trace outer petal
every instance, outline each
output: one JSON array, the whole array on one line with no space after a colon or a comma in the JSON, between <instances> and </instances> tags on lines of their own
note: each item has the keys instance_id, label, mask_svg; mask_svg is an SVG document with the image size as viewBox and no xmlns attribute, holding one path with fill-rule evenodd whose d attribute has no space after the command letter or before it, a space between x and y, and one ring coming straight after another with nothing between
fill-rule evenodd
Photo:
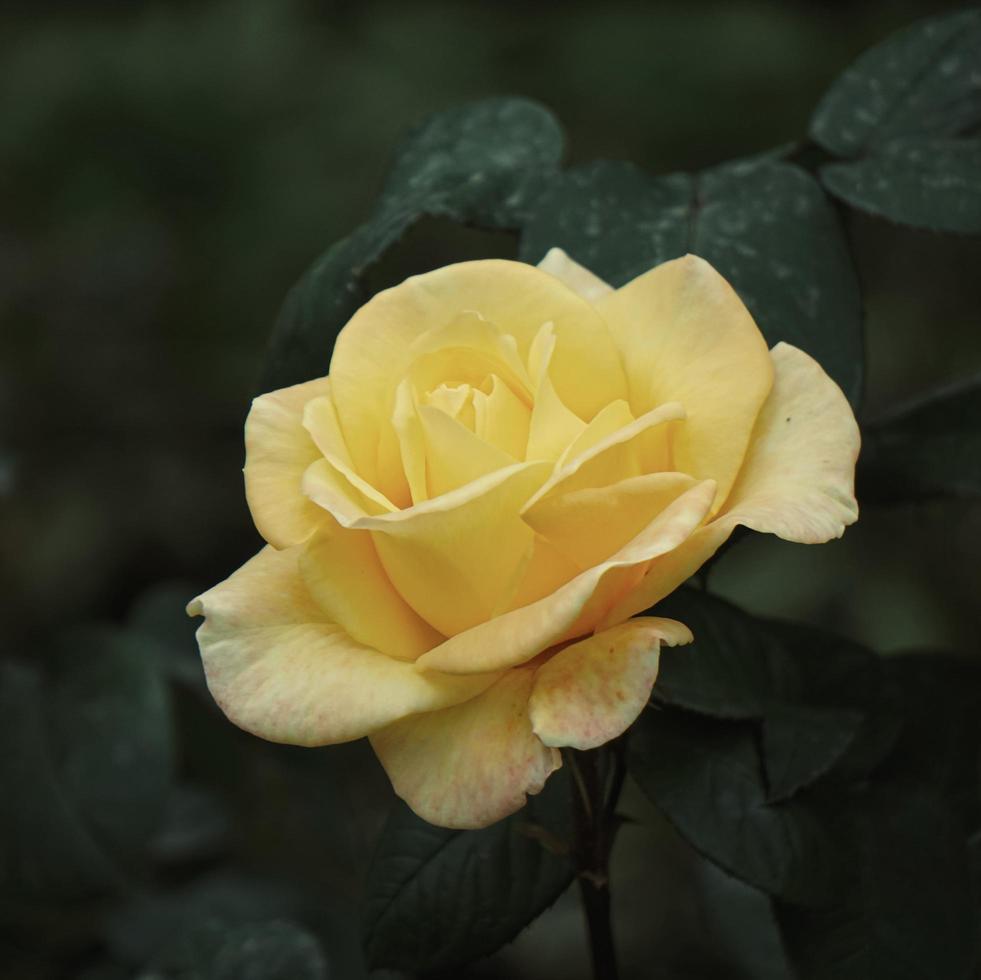
<instances>
[{"instance_id":1,"label":"outer petal","mask_svg":"<svg viewBox=\"0 0 981 980\"><path fill-rule=\"evenodd\" d=\"M746 461L723 513L754 530L773 533L789 541L814 544L840 537L846 527L858 519L858 506L854 494L854 474L860 447L860 431L845 395L810 355L786 343L780 343L771 351L775 372L775 386L757 422Z\"/></svg>"},{"instance_id":2,"label":"outer petal","mask_svg":"<svg viewBox=\"0 0 981 980\"><path fill-rule=\"evenodd\" d=\"M320 745L351 740L370 733L412 713L435 710L474 697L493 683L497 675L463 678L416 671L412 664L396 660L354 641L311 600L298 570L298 549L279 551L267 547L222 583L190 602L188 613L207 617L197 634L209 687L217 703L233 722L248 731L272 741L304 745Z\"/></svg>"},{"instance_id":3,"label":"outer petal","mask_svg":"<svg viewBox=\"0 0 981 980\"><path fill-rule=\"evenodd\" d=\"M245 425L246 460L244 472L246 496L256 527L265 540L279 549L300 543L325 521L325 515L301 491L303 473L322 454L303 424L304 409L309 402L321 398L329 398L330 386L326 377L262 395L254 400Z\"/></svg>"},{"instance_id":4,"label":"outer petal","mask_svg":"<svg viewBox=\"0 0 981 980\"><path fill-rule=\"evenodd\" d=\"M414 660L425 651L437 645L444 638L413 611L393 587L379 560L370 532L335 527L318 531L305 545L300 558L300 570L311 596L330 621L337 624L354 640L401 660Z\"/></svg>"},{"instance_id":5,"label":"outer petal","mask_svg":"<svg viewBox=\"0 0 981 980\"><path fill-rule=\"evenodd\" d=\"M781 342L771 351L776 374L773 390L757 422L745 464L720 516L699 530L677 550L655 561L637 590L613 607L602 622L610 625L653 605L693 574L724 542L736 526L741 524L760 532L774 533L788 541L813 544L837 538L858 518L858 506L854 496L854 470L860 446L859 430L845 396L814 359L799 349Z\"/></svg>"},{"instance_id":6,"label":"outer petal","mask_svg":"<svg viewBox=\"0 0 981 980\"><path fill-rule=\"evenodd\" d=\"M594 302L613 290L612 287L589 270L575 261L561 248L553 247L538 264L539 268L555 276L587 301Z\"/></svg>"},{"instance_id":7,"label":"outer petal","mask_svg":"<svg viewBox=\"0 0 981 980\"><path fill-rule=\"evenodd\" d=\"M637 717L647 702L658 672L660 644L674 645L692 642L692 636L688 628L673 620L648 617L632 619L564 648L537 671L529 705L532 729L545 745L589 750L621 735Z\"/></svg>"},{"instance_id":8,"label":"outer petal","mask_svg":"<svg viewBox=\"0 0 981 980\"><path fill-rule=\"evenodd\" d=\"M375 476L390 462L375 456L380 450L380 435L389 427L397 381L406 375L413 356L412 341L439 324L447 323L463 312L474 311L517 339L519 357L525 361L533 338L543 323L553 321L558 341L551 377L561 398L576 413L587 419L611 400L624 397L626 385L618 353L606 325L589 304L549 274L523 263L495 260L484 260L449 266L411 279L374 297L354 315L338 336L331 365L331 377L339 418L358 472L383 491Z\"/></svg>"},{"instance_id":9,"label":"outer petal","mask_svg":"<svg viewBox=\"0 0 981 980\"><path fill-rule=\"evenodd\" d=\"M675 549L686 540L705 518L714 496L714 482L706 481L693 487L667 507L644 531L607 561L584 572L548 596L476 626L450 639L422 656L415 664L417 669L433 669L456 673L482 672L515 666L526 662L556 643L588 633L605 612L619 597L622 582L642 573L644 564ZM600 605L591 626L584 613L594 602Z\"/></svg>"},{"instance_id":10,"label":"outer petal","mask_svg":"<svg viewBox=\"0 0 981 980\"><path fill-rule=\"evenodd\" d=\"M508 672L482 695L455 707L406 719L375 734L370 740L397 793L422 818L435 825L463 829L483 828L522 808L528 795L540 792L549 774L562 765L558 750L544 746L532 732L528 714L528 701L536 673L530 669L518 669Z\"/></svg>"},{"instance_id":11,"label":"outer petal","mask_svg":"<svg viewBox=\"0 0 981 980\"><path fill-rule=\"evenodd\" d=\"M742 302L726 281L705 260L688 256L662 264L598 301L597 309L606 319L616 339L627 369L632 409L637 416L666 401L681 401L689 417L686 426L675 435L673 468L700 478L714 478L718 485L717 507L725 500L743 460L756 417L772 386L772 366L764 339Z\"/></svg>"}]
</instances>

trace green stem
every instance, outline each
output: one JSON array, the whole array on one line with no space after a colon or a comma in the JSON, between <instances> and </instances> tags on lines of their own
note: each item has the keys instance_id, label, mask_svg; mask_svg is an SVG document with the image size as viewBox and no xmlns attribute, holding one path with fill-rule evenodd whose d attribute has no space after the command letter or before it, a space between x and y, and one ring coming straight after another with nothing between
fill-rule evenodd
<instances>
[{"instance_id":1,"label":"green stem","mask_svg":"<svg viewBox=\"0 0 981 980\"><path fill-rule=\"evenodd\" d=\"M623 779L623 763L621 746L614 745L587 752L571 751L567 756L573 775L572 801L575 833L573 853L578 875L581 899L589 937L594 980L619 980L610 909L609 860L615 829L615 809ZM605 770L609 761L614 763L608 788Z\"/></svg>"}]
</instances>

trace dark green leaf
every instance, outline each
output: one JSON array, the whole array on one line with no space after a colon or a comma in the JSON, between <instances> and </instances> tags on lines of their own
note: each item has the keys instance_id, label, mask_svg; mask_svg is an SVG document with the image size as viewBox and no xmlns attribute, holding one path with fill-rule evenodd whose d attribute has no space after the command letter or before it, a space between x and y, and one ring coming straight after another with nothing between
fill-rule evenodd
<instances>
[{"instance_id":1,"label":"dark green leaf","mask_svg":"<svg viewBox=\"0 0 981 980\"><path fill-rule=\"evenodd\" d=\"M981 141L975 138L981 115L981 10L968 10L919 23L891 37L862 56L828 92L815 113L811 129L814 140L848 161L824 166L819 174L826 187L849 205L909 225L941 231L981 232Z\"/></svg>"},{"instance_id":2,"label":"dark green leaf","mask_svg":"<svg viewBox=\"0 0 981 980\"><path fill-rule=\"evenodd\" d=\"M365 921L365 947L370 965L415 971L450 970L493 952L513 937L559 897L574 875L570 860L547 849L546 844L566 838L569 783L560 773L550 779L544 791L516 815L480 831L454 831L429 825L400 804L393 813L383 833L369 876Z\"/></svg>"},{"instance_id":3,"label":"dark green leaf","mask_svg":"<svg viewBox=\"0 0 981 980\"><path fill-rule=\"evenodd\" d=\"M981 232L981 140L921 139L900 139L884 144L860 160L830 164L821 169L821 178L827 188L849 205L896 222L930 230L969 233Z\"/></svg>"},{"instance_id":4,"label":"dark green leaf","mask_svg":"<svg viewBox=\"0 0 981 980\"><path fill-rule=\"evenodd\" d=\"M940 496L975 497L981 495L981 376L931 393L914 402L903 406L865 428L858 473L859 496L862 501L889 502L923 499Z\"/></svg>"},{"instance_id":5,"label":"dark green leaf","mask_svg":"<svg viewBox=\"0 0 981 980\"><path fill-rule=\"evenodd\" d=\"M761 719L771 703L795 702L800 698L802 682L797 662L773 636L765 621L752 617L726 601L699 590L686 588L677 591L656 606L657 613L683 622L691 629L695 639L692 645L663 651L658 679L653 692L655 700L718 718L735 719Z\"/></svg>"},{"instance_id":6,"label":"dark green leaf","mask_svg":"<svg viewBox=\"0 0 981 980\"><path fill-rule=\"evenodd\" d=\"M647 710L632 728L629 749L629 770L643 791L696 850L734 876L776 896L800 903L826 902L834 892L838 870L832 842L813 813L799 800L770 804L754 730L745 724L712 721L669 709Z\"/></svg>"},{"instance_id":7,"label":"dark green leaf","mask_svg":"<svg viewBox=\"0 0 981 980\"><path fill-rule=\"evenodd\" d=\"M128 625L131 630L152 641L152 650L157 655L163 673L193 688L206 692L206 684L195 635L201 621L187 616L186 606L190 598L202 590L182 581L165 581L149 588L135 601L129 612Z\"/></svg>"},{"instance_id":8,"label":"dark green leaf","mask_svg":"<svg viewBox=\"0 0 981 980\"><path fill-rule=\"evenodd\" d=\"M794 975L789 965L771 900L767 895L726 873L710 862L704 861L697 865L701 912L704 917L707 934L703 939L728 967L727 977L756 980L790 980Z\"/></svg>"},{"instance_id":9,"label":"dark green leaf","mask_svg":"<svg viewBox=\"0 0 981 980\"><path fill-rule=\"evenodd\" d=\"M913 781L878 783L863 801L855 822L858 867L851 885L841 892L841 905L817 911L778 906L782 930L803 980L966 980L976 957L976 932L966 840L961 823L932 788Z\"/></svg>"},{"instance_id":10,"label":"dark green leaf","mask_svg":"<svg viewBox=\"0 0 981 980\"><path fill-rule=\"evenodd\" d=\"M172 733L167 690L140 636L110 628L88 628L66 638L47 686L35 672L12 666L4 666L0 696L0 752L4 766L0 824L3 838L0 879L6 891L53 897L87 892L118 883L120 868L138 858L160 818L169 791L172 772Z\"/></svg>"},{"instance_id":11,"label":"dark green leaf","mask_svg":"<svg viewBox=\"0 0 981 980\"><path fill-rule=\"evenodd\" d=\"M981 661L940 654L893 655L885 661L887 675L899 692L904 724L900 738L884 769L883 777L935 787L964 823L972 828L981 826L981 802L978 798L978 775L981 758Z\"/></svg>"},{"instance_id":12,"label":"dark green leaf","mask_svg":"<svg viewBox=\"0 0 981 980\"><path fill-rule=\"evenodd\" d=\"M125 860L136 856L158 824L169 794L173 763L173 747L168 692L155 664L137 635L117 630L91 628L78 631L66 640L49 700L52 734L58 753L63 785L98 841L110 852Z\"/></svg>"},{"instance_id":13,"label":"dark green leaf","mask_svg":"<svg viewBox=\"0 0 981 980\"><path fill-rule=\"evenodd\" d=\"M115 958L139 969L152 963L169 972L180 967L187 968L187 961L197 950L199 955L218 950L222 933L244 927L255 928L265 922L290 918L297 910L296 898L277 884L234 872L221 872L195 878L186 885L168 892L132 895L109 915L106 926L106 944Z\"/></svg>"},{"instance_id":14,"label":"dark green leaf","mask_svg":"<svg viewBox=\"0 0 981 980\"><path fill-rule=\"evenodd\" d=\"M786 799L803 787L810 785L830 770L842 757L855 740L864 720L862 713L845 709L817 708L800 705L781 705L770 708L763 722L763 752L771 802Z\"/></svg>"},{"instance_id":15,"label":"dark green leaf","mask_svg":"<svg viewBox=\"0 0 981 980\"><path fill-rule=\"evenodd\" d=\"M949 137L969 130L981 121L981 12L973 9L923 21L897 33L863 54L826 93L812 118L811 135L821 145L840 156L855 157L874 147L901 137Z\"/></svg>"},{"instance_id":16,"label":"dark green leaf","mask_svg":"<svg viewBox=\"0 0 981 980\"><path fill-rule=\"evenodd\" d=\"M693 645L663 651L660 673L652 694L655 701L720 719L763 720L768 773L774 798L786 796L831 772L839 779L863 777L884 759L893 746L900 726L896 708L883 682L879 658L849 640L808 626L754 617L702 590L682 587L657 606L656 612L685 622L696 636Z\"/></svg>"},{"instance_id":17,"label":"dark green leaf","mask_svg":"<svg viewBox=\"0 0 981 980\"><path fill-rule=\"evenodd\" d=\"M202 980L326 980L328 974L326 960L317 940L297 925L282 920L255 925L238 926L232 929L216 928L217 949L205 951L195 964L195 974Z\"/></svg>"},{"instance_id":18,"label":"dark green leaf","mask_svg":"<svg viewBox=\"0 0 981 980\"><path fill-rule=\"evenodd\" d=\"M111 885L116 879L114 867L83 822L61 782L50 748L39 677L34 671L11 664L0 664L0 809L0 890L14 896L73 896Z\"/></svg>"},{"instance_id":19,"label":"dark green leaf","mask_svg":"<svg viewBox=\"0 0 981 980\"><path fill-rule=\"evenodd\" d=\"M490 228L518 228L523 222L529 204L552 175L557 172L563 152L563 132L557 120L544 106L523 98L491 98L435 114L410 133L400 145L382 196L381 209L440 215Z\"/></svg>"},{"instance_id":20,"label":"dark green leaf","mask_svg":"<svg viewBox=\"0 0 981 980\"><path fill-rule=\"evenodd\" d=\"M289 292L272 333L264 383L266 389L298 383L327 373L333 344L339 330L367 298L361 281L365 272L422 215L445 216L491 228L515 228L523 221L528 204L557 169L564 145L559 124L545 108L526 99L500 98L476 102L433 115L409 135L399 148L376 213L365 224L327 250Z\"/></svg>"},{"instance_id":21,"label":"dark green leaf","mask_svg":"<svg viewBox=\"0 0 981 980\"><path fill-rule=\"evenodd\" d=\"M151 852L154 859L164 863L199 861L214 857L227 846L230 823L226 808L216 796L204 789L183 784L173 790L161 816L160 825L151 842Z\"/></svg>"},{"instance_id":22,"label":"dark green leaf","mask_svg":"<svg viewBox=\"0 0 981 980\"><path fill-rule=\"evenodd\" d=\"M410 212L381 214L329 248L289 291L272 332L265 371L263 387L268 390L302 382L327 374L334 342L338 332L367 298L362 285L362 275L404 232L417 217Z\"/></svg>"},{"instance_id":23,"label":"dark green leaf","mask_svg":"<svg viewBox=\"0 0 981 980\"><path fill-rule=\"evenodd\" d=\"M573 258L616 287L627 282L659 263L690 251L690 220L695 183L687 173L655 177L629 162L599 161L567 170L544 191L523 230L519 255L524 261L538 263L552 246L563 247Z\"/></svg>"},{"instance_id":24,"label":"dark green leaf","mask_svg":"<svg viewBox=\"0 0 981 980\"><path fill-rule=\"evenodd\" d=\"M767 629L794 660L800 678L801 704L859 715L862 719L850 742L831 770L837 780L863 779L882 762L893 748L900 731L902 710L896 699L896 693L883 675L882 660L867 649L845 638L802 624L771 620L765 621ZM779 710L780 705L772 705L770 711ZM833 745L824 751L833 751Z\"/></svg>"},{"instance_id":25,"label":"dark green leaf","mask_svg":"<svg viewBox=\"0 0 981 980\"><path fill-rule=\"evenodd\" d=\"M600 162L567 171L543 193L522 235L521 258L537 263L551 246L557 246L613 284L619 286L661 262L690 252L706 258L733 284L771 345L784 340L807 351L825 367L854 403L860 394L863 360L860 295L852 261L835 211L814 179L794 165L772 160L734 163L694 176L680 174L653 177L626 163Z\"/></svg>"}]
</instances>

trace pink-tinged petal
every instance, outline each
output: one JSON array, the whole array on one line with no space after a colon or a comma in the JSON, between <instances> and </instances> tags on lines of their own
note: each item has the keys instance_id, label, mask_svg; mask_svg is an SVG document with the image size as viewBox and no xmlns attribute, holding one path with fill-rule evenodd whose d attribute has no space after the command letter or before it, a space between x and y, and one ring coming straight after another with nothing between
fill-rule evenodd
<instances>
[{"instance_id":1,"label":"pink-tinged petal","mask_svg":"<svg viewBox=\"0 0 981 980\"><path fill-rule=\"evenodd\" d=\"M692 636L688 628L673 620L643 616L627 621L562 649L537 670L529 705L532 729L545 745L586 750L597 747L621 735L637 717L647 703L658 672L660 644L672 646L692 642Z\"/></svg>"},{"instance_id":2,"label":"pink-tinged petal","mask_svg":"<svg viewBox=\"0 0 981 980\"><path fill-rule=\"evenodd\" d=\"M325 514L302 493L301 485L304 472L322 453L303 425L304 410L310 401L329 397L330 387L326 377L262 395L254 400L245 425L246 461L244 472L246 496L254 522L264 539L276 548L286 548L304 540L325 521Z\"/></svg>"},{"instance_id":3,"label":"pink-tinged petal","mask_svg":"<svg viewBox=\"0 0 981 980\"><path fill-rule=\"evenodd\" d=\"M553 321L558 341L550 375L559 395L572 411L588 419L610 401L625 397L626 385L619 355L607 327L592 306L551 275L529 265L501 260L483 260L448 266L407 280L399 286L378 293L353 316L337 338L330 373L339 419L358 472L392 499L397 499L377 477L400 463L398 441L385 442L381 436L390 433L396 387L416 358L412 343L438 325L449 323L462 313L474 312L516 339L519 358L525 362L531 342L543 323Z\"/></svg>"},{"instance_id":4,"label":"pink-tinged petal","mask_svg":"<svg viewBox=\"0 0 981 980\"><path fill-rule=\"evenodd\" d=\"M591 303L612 292L612 287L588 269L575 261L562 248L552 247L538 264L538 268L553 275L579 295Z\"/></svg>"},{"instance_id":5,"label":"pink-tinged petal","mask_svg":"<svg viewBox=\"0 0 981 980\"><path fill-rule=\"evenodd\" d=\"M511 667L527 662L554 644L589 632L625 589L632 587L643 573L647 563L681 545L703 521L714 498L715 488L711 480L696 485L668 506L632 541L605 562L584 572L546 597L477 625L451 638L422 656L414 665L419 669L435 669L453 673L483 672Z\"/></svg>"},{"instance_id":6,"label":"pink-tinged petal","mask_svg":"<svg viewBox=\"0 0 981 980\"><path fill-rule=\"evenodd\" d=\"M858 519L858 506L854 496L854 470L860 446L859 430L845 396L814 359L791 345L780 343L772 351L775 374L773 390L759 417L744 465L721 513L674 552L653 562L641 586L611 609L602 622L608 626L653 605L692 575L723 544L737 524L799 543L822 543L842 535L846 527Z\"/></svg>"},{"instance_id":7,"label":"pink-tinged petal","mask_svg":"<svg viewBox=\"0 0 981 980\"><path fill-rule=\"evenodd\" d=\"M401 660L413 660L442 641L443 637L416 614L395 590L381 564L369 532L336 527L320 530L305 544L300 559L300 570L311 596L330 621L336 623L355 641Z\"/></svg>"},{"instance_id":8,"label":"pink-tinged petal","mask_svg":"<svg viewBox=\"0 0 981 980\"><path fill-rule=\"evenodd\" d=\"M232 722L249 732L272 741L311 746L342 742L359 738L414 713L436 710L473 698L494 683L496 675L463 678L417 671L411 663L398 660L356 642L312 600L298 568L300 547L281 551L267 547L226 580L190 602L187 613L206 617L196 634L208 683L215 700Z\"/></svg>"},{"instance_id":9,"label":"pink-tinged petal","mask_svg":"<svg viewBox=\"0 0 981 980\"><path fill-rule=\"evenodd\" d=\"M748 311L729 284L705 261L691 255L661 264L596 303L618 343L628 375L631 406L637 416L668 400L682 403L688 415L687 424L677 430L673 446L673 469L691 474L697 479L712 478L718 483L716 510L725 500L741 466L757 416L771 388L773 372L766 343Z\"/></svg>"},{"instance_id":10,"label":"pink-tinged petal","mask_svg":"<svg viewBox=\"0 0 981 980\"><path fill-rule=\"evenodd\" d=\"M399 721L372 736L371 742L397 793L420 817L435 825L460 829L474 829L487 826L522 808L529 794L539 793L549 775L562 765L558 750L547 747L533 734L528 714L528 703L536 672L527 668L506 672L491 688L464 704Z\"/></svg>"}]
</instances>

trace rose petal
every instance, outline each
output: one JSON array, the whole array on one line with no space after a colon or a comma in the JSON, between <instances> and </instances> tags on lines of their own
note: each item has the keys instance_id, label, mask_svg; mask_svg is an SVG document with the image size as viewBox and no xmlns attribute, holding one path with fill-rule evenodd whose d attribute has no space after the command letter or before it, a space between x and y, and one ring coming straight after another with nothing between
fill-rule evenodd
<instances>
[{"instance_id":1,"label":"rose petal","mask_svg":"<svg viewBox=\"0 0 981 980\"><path fill-rule=\"evenodd\" d=\"M344 487L340 475L330 471L329 461L322 460L310 468L303 486L343 527L371 531L380 559L395 588L420 615L443 635L451 635L491 619L514 586L515 577L533 542L534 533L519 516L525 502L547 478L552 466L541 462L515 464L474 481L458 489L405 510L373 516L358 507Z\"/></svg>"},{"instance_id":2,"label":"rose petal","mask_svg":"<svg viewBox=\"0 0 981 980\"><path fill-rule=\"evenodd\" d=\"M501 260L483 260L453 265L416 277L376 295L354 315L337 337L330 374L340 422L358 472L393 500L397 498L376 477L396 462L401 470L397 441L387 445L380 437L389 431L395 390L415 357L411 344L435 325L447 323L460 314L472 310L516 339L520 357L525 362L531 342L542 323L553 321L558 340L551 377L562 400L582 418L590 418L608 402L625 396L626 386L619 355L604 321L586 302L552 276L526 264Z\"/></svg>"},{"instance_id":3,"label":"rose petal","mask_svg":"<svg viewBox=\"0 0 981 980\"><path fill-rule=\"evenodd\" d=\"M540 535L536 534L531 548L514 576L512 587L508 590L496 612L499 615L526 605L548 596L580 574L582 569L578 564L559 551L548 541Z\"/></svg>"},{"instance_id":4,"label":"rose petal","mask_svg":"<svg viewBox=\"0 0 981 980\"><path fill-rule=\"evenodd\" d=\"M693 574L723 544L737 524L775 534L788 541L813 544L839 537L858 516L858 506L854 496L854 469L860 445L859 430L846 397L813 358L793 346L781 342L772 350L775 378L773 389L759 417L745 464L720 516L699 530L676 551L655 560L638 590L614 606L602 622L607 626L655 604Z\"/></svg>"},{"instance_id":5,"label":"rose petal","mask_svg":"<svg viewBox=\"0 0 981 980\"><path fill-rule=\"evenodd\" d=\"M668 505L696 482L692 477L682 473L662 472L634 477L606 486L578 490L546 496L523 514L524 521L582 569L599 564L634 538Z\"/></svg>"},{"instance_id":6,"label":"rose petal","mask_svg":"<svg viewBox=\"0 0 981 980\"><path fill-rule=\"evenodd\" d=\"M475 418L474 432L481 439L517 460L524 460L526 456L531 414L529 410L500 378L492 375L490 393L475 389L473 396L473 403Z\"/></svg>"},{"instance_id":7,"label":"rose petal","mask_svg":"<svg viewBox=\"0 0 981 980\"><path fill-rule=\"evenodd\" d=\"M528 459L557 460L565 450L586 429L586 423L567 407L557 393L551 380L549 372L556 345L554 326L550 321L540 327L533 340L528 353L529 368L535 391L535 398L531 411L527 449L526 455Z\"/></svg>"},{"instance_id":8,"label":"rose petal","mask_svg":"<svg viewBox=\"0 0 981 980\"><path fill-rule=\"evenodd\" d=\"M426 451L425 440L417 410L416 397L409 379L401 380L396 390L391 422L397 437L401 462L410 492L412 504L417 504L429 498L426 474Z\"/></svg>"},{"instance_id":9,"label":"rose petal","mask_svg":"<svg viewBox=\"0 0 981 980\"><path fill-rule=\"evenodd\" d=\"M718 484L716 508L725 500L743 460L756 417L772 385L772 366L765 342L748 311L728 283L705 261L691 255L662 264L599 300L596 307L608 323L620 349L627 370L632 410L637 416L668 400L683 403L689 420L675 435L673 468L700 479L713 478Z\"/></svg>"},{"instance_id":10,"label":"rose petal","mask_svg":"<svg viewBox=\"0 0 981 980\"><path fill-rule=\"evenodd\" d=\"M562 765L559 751L545 746L532 732L528 712L528 701L536 672L525 668L508 672L481 695L455 707L404 719L371 736L371 742L397 793L421 817L434 825L462 829L474 829L490 825L523 807L528 794L539 793L549 775Z\"/></svg>"},{"instance_id":11,"label":"rose petal","mask_svg":"<svg viewBox=\"0 0 981 980\"><path fill-rule=\"evenodd\" d=\"M329 396L330 388L328 378L322 378L263 395L254 400L245 425L246 461L244 471L246 496L253 519L262 537L276 548L284 548L301 542L326 520L324 513L302 494L301 485L304 472L322 454L303 425L303 411L311 400Z\"/></svg>"},{"instance_id":12,"label":"rose petal","mask_svg":"<svg viewBox=\"0 0 981 980\"><path fill-rule=\"evenodd\" d=\"M447 322L437 321L438 325L426 331L413 341L410 350L414 358L407 373L413 378L419 394L429 391L441 382L451 379L458 383L470 376L473 387L478 387L483 377L492 374L498 374L507 381L511 388L530 402L531 381L514 337L502 331L497 325L475 312L460 312Z\"/></svg>"},{"instance_id":13,"label":"rose petal","mask_svg":"<svg viewBox=\"0 0 981 980\"><path fill-rule=\"evenodd\" d=\"M303 407L301 415L303 425L322 455L336 459L349 468L353 467L349 452L339 425L333 400L330 395L329 378L325 378L327 393L310 399Z\"/></svg>"},{"instance_id":14,"label":"rose petal","mask_svg":"<svg viewBox=\"0 0 981 980\"><path fill-rule=\"evenodd\" d=\"M789 541L814 544L840 537L846 527L858 519L858 507L854 494L854 473L860 447L860 432L851 409L842 391L809 354L782 342L771 351L775 375L774 391L762 410L744 465L723 512L755 530L773 533Z\"/></svg>"},{"instance_id":15,"label":"rose petal","mask_svg":"<svg viewBox=\"0 0 981 980\"><path fill-rule=\"evenodd\" d=\"M590 302L594 302L613 290L612 287L589 270L572 259L561 248L552 247L538 264L538 268L555 276L580 296Z\"/></svg>"},{"instance_id":16,"label":"rose petal","mask_svg":"<svg viewBox=\"0 0 981 980\"><path fill-rule=\"evenodd\" d=\"M369 532L335 527L318 531L305 545L300 557L300 571L312 598L323 611L328 620L338 625L355 641L401 660L413 660L442 641L443 637L416 614L395 590L381 564Z\"/></svg>"},{"instance_id":17,"label":"rose petal","mask_svg":"<svg viewBox=\"0 0 981 980\"><path fill-rule=\"evenodd\" d=\"M463 425L440 410L427 405L420 405L417 410L422 428L426 449L426 467L429 498L435 498L464 486L480 478L514 464L516 460L477 436Z\"/></svg>"},{"instance_id":18,"label":"rose petal","mask_svg":"<svg viewBox=\"0 0 981 980\"><path fill-rule=\"evenodd\" d=\"M678 403L666 403L619 428L573 455L557 468L526 506L529 511L547 496L593 487L604 487L643 473L665 469L669 460L668 424L685 420L685 409Z\"/></svg>"},{"instance_id":19,"label":"rose petal","mask_svg":"<svg viewBox=\"0 0 981 980\"><path fill-rule=\"evenodd\" d=\"M583 750L597 747L623 734L647 703L658 672L660 644L674 645L692 642L691 632L680 623L668 619L644 617L632 619L562 649L537 671L529 703L529 713L534 733L548 746L566 746Z\"/></svg>"},{"instance_id":20,"label":"rose petal","mask_svg":"<svg viewBox=\"0 0 981 980\"><path fill-rule=\"evenodd\" d=\"M358 500L366 499L371 513L397 510L396 506L374 487L364 480L354 471L348 450L340 431L332 402L329 398L316 398L306 405L303 414L303 425L320 450L323 456L348 484L358 492L354 498Z\"/></svg>"},{"instance_id":21,"label":"rose petal","mask_svg":"<svg viewBox=\"0 0 981 980\"><path fill-rule=\"evenodd\" d=\"M635 420L626 401L621 398L604 407L589 423L576 439L569 444L559 461L560 466L566 466L612 436Z\"/></svg>"},{"instance_id":22,"label":"rose petal","mask_svg":"<svg viewBox=\"0 0 981 980\"><path fill-rule=\"evenodd\" d=\"M348 469L343 469L332 459L320 458L310 464L303 476L301 487L303 493L313 502L329 514L343 526L351 526L364 516L387 513L401 513L392 509L392 505L374 492L363 492L368 486Z\"/></svg>"},{"instance_id":23,"label":"rose petal","mask_svg":"<svg viewBox=\"0 0 981 980\"><path fill-rule=\"evenodd\" d=\"M636 538L605 562L584 572L551 594L535 602L499 616L452 637L417 660L415 666L419 669L435 669L453 673L481 672L515 666L526 662L561 640L583 635L591 630L610 606L620 598L621 592L641 576L647 562L676 548L687 539L703 520L714 498L715 488L711 480L694 486L671 504Z\"/></svg>"},{"instance_id":24,"label":"rose petal","mask_svg":"<svg viewBox=\"0 0 981 980\"><path fill-rule=\"evenodd\" d=\"M190 602L188 613L207 617L197 636L209 687L217 703L233 723L268 740L308 746L342 742L364 736L412 713L435 710L467 700L489 687L497 675L458 677L416 671L413 666L355 642L313 602L298 571L299 548L280 551L267 547L223 582Z\"/></svg>"}]
</instances>

